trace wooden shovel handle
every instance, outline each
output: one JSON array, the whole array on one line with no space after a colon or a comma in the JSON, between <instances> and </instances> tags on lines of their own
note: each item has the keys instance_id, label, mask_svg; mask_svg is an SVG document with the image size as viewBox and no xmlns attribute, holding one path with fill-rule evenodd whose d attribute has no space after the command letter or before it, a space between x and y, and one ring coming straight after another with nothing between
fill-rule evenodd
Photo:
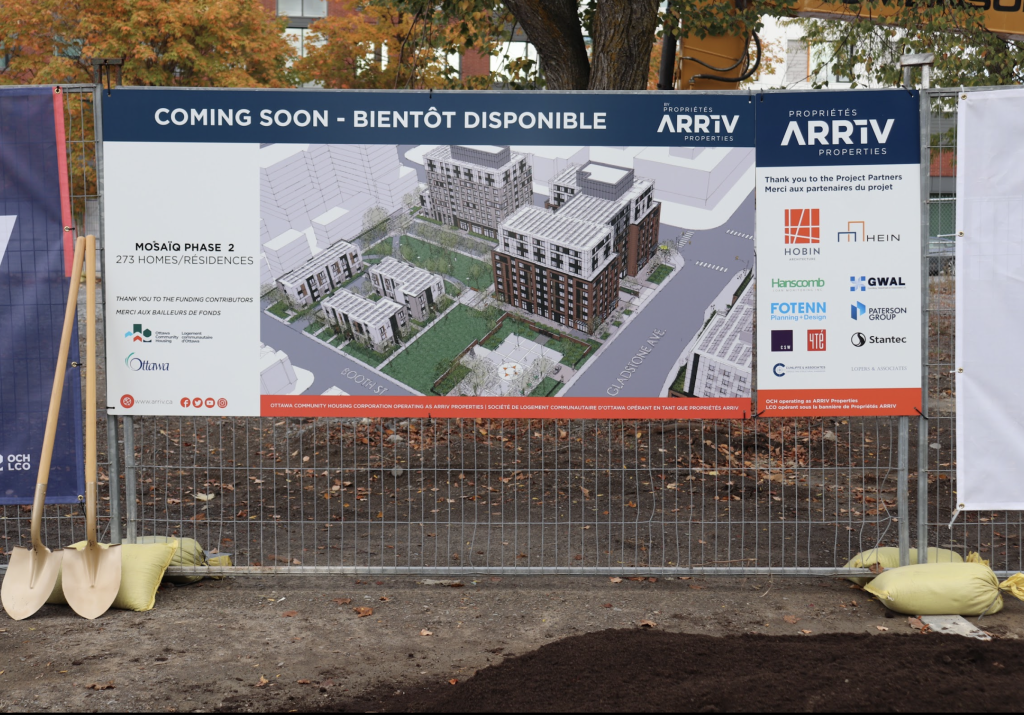
<instances>
[{"instance_id":1,"label":"wooden shovel handle","mask_svg":"<svg viewBox=\"0 0 1024 715\"><path fill-rule=\"evenodd\" d=\"M87 235L85 239L86 295L86 327L86 423L85 462L87 541L90 548L96 545L96 521L97 493L96 482L97 460L97 431L96 420L97 410L96 377L96 243L94 235Z\"/></svg>"},{"instance_id":2,"label":"wooden shovel handle","mask_svg":"<svg viewBox=\"0 0 1024 715\"><path fill-rule=\"evenodd\" d=\"M58 353L41 454L38 466L37 481L32 511L31 530L32 547L39 552L43 547L41 540L41 521L44 508L51 462L58 422L67 362L73 330L77 317L77 303L81 278L83 260L86 248L86 239L79 237L76 241L70 281L70 286L61 339Z\"/></svg>"}]
</instances>

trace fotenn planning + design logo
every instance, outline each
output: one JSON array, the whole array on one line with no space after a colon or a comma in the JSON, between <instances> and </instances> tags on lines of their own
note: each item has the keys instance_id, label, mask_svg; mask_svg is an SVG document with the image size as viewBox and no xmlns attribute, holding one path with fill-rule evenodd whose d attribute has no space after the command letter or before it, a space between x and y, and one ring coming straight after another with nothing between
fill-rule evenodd
<instances>
[{"instance_id":1,"label":"fotenn planning + design logo","mask_svg":"<svg viewBox=\"0 0 1024 715\"><path fill-rule=\"evenodd\" d=\"M154 362L137 357L133 351L125 359L125 363L128 368L134 372L169 372L170 368L168 363L164 362L162 363Z\"/></svg>"}]
</instances>

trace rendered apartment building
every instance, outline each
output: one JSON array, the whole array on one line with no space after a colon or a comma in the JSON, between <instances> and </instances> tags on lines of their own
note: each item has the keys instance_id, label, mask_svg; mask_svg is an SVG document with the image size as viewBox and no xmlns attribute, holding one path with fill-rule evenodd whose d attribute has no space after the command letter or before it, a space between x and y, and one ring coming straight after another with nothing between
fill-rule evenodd
<instances>
[{"instance_id":1,"label":"rendered apartment building","mask_svg":"<svg viewBox=\"0 0 1024 715\"><path fill-rule=\"evenodd\" d=\"M421 200L422 205L434 220L493 238L498 238L498 225L520 207L531 205L533 193L533 171L526 155L511 151L510 146L474 145L442 145L426 153L424 159L429 197Z\"/></svg>"},{"instance_id":2,"label":"rendered apartment building","mask_svg":"<svg viewBox=\"0 0 1024 715\"><path fill-rule=\"evenodd\" d=\"M618 303L618 254L612 249L614 234L610 226L568 216L536 206L527 206L516 212L501 226L501 243L492 253L496 295L499 300L569 327L591 334Z\"/></svg>"},{"instance_id":3,"label":"rendered apartment building","mask_svg":"<svg viewBox=\"0 0 1024 715\"><path fill-rule=\"evenodd\" d=\"M362 270L363 266L361 253L358 247L343 240L338 240L329 247L279 278L278 283L292 302L301 305L311 305L335 290ZM300 240L305 241L304 234L299 234Z\"/></svg>"},{"instance_id":4,"label":"rendered apartment building","mask_svg":"<svg viewBox=\"0 0 1024 715\"><path fill-rule=\"evenodd\" d=\"M325 300L321 305L329 323L337 332L351 331L354 339L370 346L375 350L379 351L399 342L402 331L408 324L408 314L404 306L388 298L383 297L375 302L344 289Z\"/></svg>"},{"instance_id":5,"label":"rendered apartment building","mask_svg":"<svg viewBox=\"0 0 1024 715\"><path fill-rule=\"evenodd\" d=\"M720 398L749 397L751 392L752 353L751 341L753 328L755 293L753 280L747 280L726 313L716 312L699 337L688 360L684 394L691 397L710 398Z\"/></svg>"},{"instance_id":6,"label":"rendered apartment building","mask_svg":"<svg viewBox=\"0 0 1024 715\"><path fill-rule=\"evenodd\" d=\"M552 180L548 205L561 214L611 226L614 232L613 250L619 254L619 277L636 276L658 250L658 237L661 203L654 200L654 183L648 180L635 178L634 170L592 162L579 167L570 167Z\"/></svg>"},{"instance_id":7,"label":"rendered apartment building","mask_svg":"<svg viewBox=\"0 0 1024 715\"><path fill-rule=\"evenodd\" d=\"M503 302L587 333L593 333L618 304L619 277L636 275L657 251L661 204L653 199L653 182L635 178L632 170L590 162L582 167L571 167L552 180L550 198L545 208L528 205L520 209L501 224L499 245L492 253L496 297Z\"/></svg>"},{"instance_id":8,"label":"rendered apartment building","mask_svg":"<svg viewBox=\"0 0 1024 715\"><path fill-rule=\"evenodd\" d=\"M389 256L382 259L378 265L369 267L368 274L378 293L399 303L405 305L413 319L424 322L429 316L430 307L445 293L444 282L442 277L415 266L397 260Z\"/></svg>"}]
</instances>

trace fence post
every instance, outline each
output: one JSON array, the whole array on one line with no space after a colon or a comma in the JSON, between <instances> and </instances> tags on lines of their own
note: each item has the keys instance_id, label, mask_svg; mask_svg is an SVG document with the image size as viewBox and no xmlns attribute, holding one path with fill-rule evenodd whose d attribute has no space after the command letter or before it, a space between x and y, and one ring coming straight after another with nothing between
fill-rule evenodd
<instances>
[{"instance_id":1,"label":"fence post","mask_svg":"<svg viewBox=\"0 0 1024 715\"><path fill-rule=\"evenodd\" d=\"M137 517L138 513L136 491L137 486L136 479L136 467L134 445L134 431L133 416L125 415L124 420L125 479L126 512L127 523L125 543L135 543L137 535Z\"/></svg>"},{"instance_id":2,"label":"fence post","mask_svg":"<svg viewBox=\"0 0 1024 715\"><path fill-rule=\"evenodd\" d=\"M110 509L110 543L115 544L121 543L120 470L119 465L119 436L118 421L116 416L108 413L107 418L107 445Z\"/></svg>"},{"instance_id":3,"label":"fence post","mask_svg":"<svg viewBox=\"0 0 1024 715\"><path fill-rule=\"evenodd\" d=\"M909 453L909 416L899 416L898 421L898 440L897 451L898 457L897 490L898 532L900 566L909 566L910 530L908 475Z\"/></svg>"},{"instance_id":4,"label":"fence post","mask_svg":"<svg viewBox=\"0 0 1024 715\"><path fill-rule=\"evenodd\" d=\"M921 191L922 197L921 216L922 252L921 268L922 288L921 334L922 338L921 374L922 378L922 415L918 417L917 511L917 547L919 563L927 563L928 539L928 456L929 434L928 423L929 375L930 269L930 230L931 96L929 89L929 73L923 70L922 77L920 120L921 146Z\"/></svg>"}]
</instances>

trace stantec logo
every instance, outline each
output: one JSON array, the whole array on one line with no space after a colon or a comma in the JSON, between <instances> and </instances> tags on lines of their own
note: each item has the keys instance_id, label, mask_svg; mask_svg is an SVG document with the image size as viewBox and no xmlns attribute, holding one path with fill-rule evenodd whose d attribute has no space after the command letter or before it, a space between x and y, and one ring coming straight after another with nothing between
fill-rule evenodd
<instances>
[{"instance_id":1,"label":"stantec logo","mask_svg":"<svg viewBox=\"0 0 1024 715\"><path fill-rule=\"evenodd\" d=\"M796 301L792 302L774 302L770 303L771 320L790 321L806 320L821 321L826 318L827 309L826 302L822 301L814 302Z\"/></svg>"},{"instance_id":2,"label":"stantec logo","mask_svg":"<svg viewBox=\"0 0 1024 715\"><path fill-rule=\"evenodd\" d=\"M771 330L771 348L772 352L793 352L793 330Z\"/></svg>"},{"instance_id":3,"label":"stantec logo","mask_svg":"<svg viewBox=\"0 0 1024 715\"><path fill-rule=\"evenodd\" d=\"M856 243L874 243L899 242L901 239L899 234L874 233L870 234L866 232L866 223L863 221L848 221L847 231L837 231L837 242Z\"/></svg>"},{"instance_id":4,"label":"stantec logo","mask_svg":"<svg viewBox=\"0 0 1024 715\"><path fill-rule=\"evenodd\" d=\"M885 276L881 277L851 276L851 292L866 292L869 288L876 289L895 289L906 288L906 284L901 276Z\"/></svg>"},{"instance_id":5,"label":"stantec logo","mask_svg":"<svg viewBox=\"0 0 1024 715\"><path fill-rule=\"evenodd\" d=\"M823 288L826 283L823 279L817 278L813 279L792 280L782 279L772 279L771 284L771 288L780 290L791 289L800 289Z\"/></svg>"},{"instance_id":6,"label":"stantec logo","mask_svg":"<svg viewBox=\"0 0 1024 715\"><path fill-rule=\"evenodd\" d=\"M131 339L132 342L139 342L148 343L152 342L152 331L149 329L143 329L142 324L134 324L133 329L125 333L125 338Z\"/></svg>"},{"instance_id":7,"label":"stantec logo","mask_svg":"<svg viewBox=\"0 0 1024 715\"><path fill-rule=\"evenodd\" d=\"M125 363L128 368L133 371L158 372L165 372L169 371L169 363L158 363L136 357L134 352L128 355L125 359Z\"/></svg>"},{"instance_id":8,"label":"stantec logo","mask_svg":"<svg viewBox=\"0 0 1024 715\"><path fill-rule=\"evenodd\" d=\"M906 344L908 339L902 336L866 336L864 333L858 332L851 335L851 343L856 347L862 347L866 345L879 345Z\"/></svg>"}]
</instances>

